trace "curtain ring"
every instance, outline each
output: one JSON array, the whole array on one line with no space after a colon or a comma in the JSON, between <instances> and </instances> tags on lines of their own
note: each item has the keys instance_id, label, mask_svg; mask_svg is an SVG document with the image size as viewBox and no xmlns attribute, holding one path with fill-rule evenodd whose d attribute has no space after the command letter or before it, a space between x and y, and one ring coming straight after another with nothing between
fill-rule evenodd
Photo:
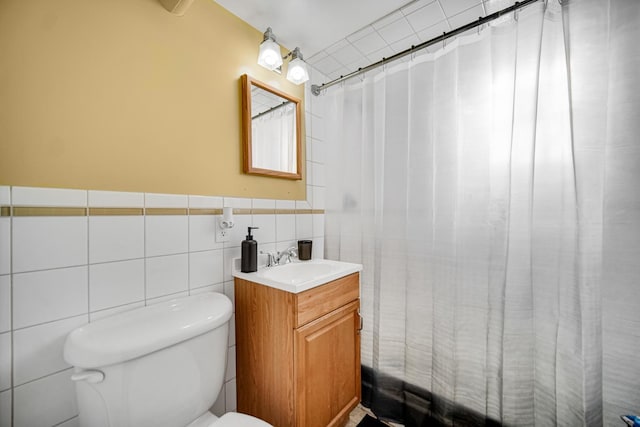
<instances>
[{"instance_id":1,"label":"curtain ring","mask_svg":"<svg viewBox=\"0 0 640 427\"><path fill-rule=\"evenodd\" d=\"M443 50L446 46L445 40L446 40L445 38L446 32L443 32L442 41L442 48Z\"/></svg>"},{"instance_id":2,"label":"curtain ring","mask_svg":"<svg viewBox=\"0 0 640 427\"><path fill-rule=\"evenodd\" d=\"M519 7L518 9L519 2L515 2L514 5L517 7L514 10L514 19L517 23L519 16Z\"/></svg>"}]
</instances>

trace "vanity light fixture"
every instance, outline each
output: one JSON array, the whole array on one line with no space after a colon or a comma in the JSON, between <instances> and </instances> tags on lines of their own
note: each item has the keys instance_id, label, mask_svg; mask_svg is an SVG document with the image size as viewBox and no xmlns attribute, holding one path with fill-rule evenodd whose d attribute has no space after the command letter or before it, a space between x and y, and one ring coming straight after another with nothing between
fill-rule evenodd
<instances>
[{"instance_id":1,"label":"vanity light fixture","mask_svg":"<svg viewBox=\"0 0 640 427\"><path fill-rule=\"evenodd\" d=\"M271 28L269 27L264 34L263 41L260 45L258 60L258 64L272 71L275 70L281 66L283 62L280 51L280 46L277 44Z\"/></svg>"},{"instance_id":2,"label":"vanity light fixture","mask_svg":"<svg viewBox=\"0 0 640 427\"><path fill-rule=\"evenodd\" d=\"M305 63L301 54L297 46L290 54L291 55L291 59L288 65L287 77L286 78L293 83L298 85L303 83L309 80L309 76L306 63Z\"/></svg>"},{"instance_id":3,"label":"vanity light fixture","mask_svg":"<svg viewBox=\"0 0 640 427\"><path fill-rule=\"evenodd\" d=\"M262 43L260 44L258 60L258 64L272 71L280 72L284 59L291 58L289 64L286 79L297 85L301 84L309 80L309 76L307 66L298 47L288 53L282 57L280 53L280 48L270 27L268 27L264 34Z\"/></svg>"}]
</instances>

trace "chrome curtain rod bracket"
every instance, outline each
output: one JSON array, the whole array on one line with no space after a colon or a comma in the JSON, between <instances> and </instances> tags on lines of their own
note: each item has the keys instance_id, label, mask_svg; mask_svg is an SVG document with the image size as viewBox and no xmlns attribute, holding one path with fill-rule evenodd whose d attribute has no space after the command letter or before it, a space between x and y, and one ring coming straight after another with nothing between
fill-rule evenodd
<instances>
[{"instance_id":1,"label":"chrome curtain rod bracket","mask_svg":"<svg viewBox=\"0 0 640 427\"><path fill-rule=\"evenodd\" d=\"M542 0L524 0L516 2L512 5L484 17L479 17L479 19L450 31L427 41L411 47L389 57L376 62L340 77L320 85L311 85L311 93L316 96L329 87L376 68L389 63L430 46L441 42L444 45L445 40L499 18L509 13L514 12L531 4L541 1Z\"/></svg>"}]
</instances>

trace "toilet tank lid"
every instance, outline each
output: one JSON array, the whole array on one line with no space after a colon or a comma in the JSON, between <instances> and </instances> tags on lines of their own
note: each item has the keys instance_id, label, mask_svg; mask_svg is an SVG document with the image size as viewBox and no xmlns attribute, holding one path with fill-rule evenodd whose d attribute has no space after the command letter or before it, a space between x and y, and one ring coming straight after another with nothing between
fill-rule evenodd
<instances>
[{"instance_id":1,"label":"toilet tank lid","mask_svg":"<svg viewBox=\"0 0 640 427\"><path fill-rule=\"evenodd\" d=\"M96 368L126 361L162 349L212 330L228 322L232 314L232 303L224 294L208 292L135 309L96 321L72 331L67 337L64 348L64 358L67 363L80 368Z\"/></svg>"}]
</instances>

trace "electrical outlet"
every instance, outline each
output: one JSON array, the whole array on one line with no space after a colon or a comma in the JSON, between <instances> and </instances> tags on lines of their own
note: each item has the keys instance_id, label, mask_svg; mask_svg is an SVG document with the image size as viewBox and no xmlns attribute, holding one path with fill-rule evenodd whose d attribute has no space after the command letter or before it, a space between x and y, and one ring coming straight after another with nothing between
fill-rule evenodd
<instances>
[{"instance_id":1,"label":"electrical outlet","mask_svg":"<svg viewBox=\"0 0 640 427\"><path fill-rule=\"evenodd\" d=\"M231 231L225 228L220 228L219 224L215 227L217 228L216 233L216 243L219 243L228 242L230 238Z\"/></svg>"},{"instance_id":2,"label":"electrical outlet","mask_svg":"<svg viewBox=\"0 0 640 427\"><path fill-rule=\"evenodd\" d=\"M220 222L216 221L216 243L219 243L226 242L230 241L230 229L225 229L221 228L219 223Z\"/></svg>"}]
</instances>

